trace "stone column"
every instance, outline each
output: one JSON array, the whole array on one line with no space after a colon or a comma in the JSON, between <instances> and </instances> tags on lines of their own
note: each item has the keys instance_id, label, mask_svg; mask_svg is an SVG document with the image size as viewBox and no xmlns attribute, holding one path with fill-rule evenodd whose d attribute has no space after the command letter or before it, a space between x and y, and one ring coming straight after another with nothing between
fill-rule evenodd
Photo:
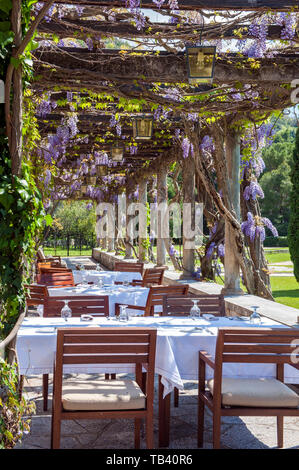
<instances>
[{"instance_id":1,"label":"stone column","mask_svg":"<svg viewBox=\"0 0 299 470\"><path fill-rule=\"evenodd\" d=\"M194 161L190 156L184 160L183 165L183 221L183 271L182 278L190 278L194 271L195 259L195 250L194 252L195 237L194 233L195 227L195 166Z\"/></svg>"},{"instance_id":2,"label":"stone column","mask_svg":"<svg viewBox=\"0 0 299 470\"><path fill-rule=\"evenodd\" d=\"M133 259L133 250L131 245L133 244L133 237L132 228L130 223L132 218L132 216L128 214L128 208L132 201L129 197L129 194L127 189L126 191L126 239L130 244L130 245L126 243L125 254L125 259Z\"/></svg>"},{"instance_id":3,"label":"stone column","mask_svg":"<svg viewBox=\"0 0 299 470\"><path fill-rule=\"evenodd\" d=\"M240 220L240 136L235 131L231 131L226 138L225 145L225 149L228 177L228 192L233 209L234 209L237 220ZM227 221L225 224L225 254L224 259L225 281L224 287L221 292L225 295L242 295L243 291L240 287L240 266L236 255L237 249L233 230Z\"/></svg>"},{"instance_id":4,"label":"stone column","mask_svg":"<svg viewBox=\"0 0 299 470\"><path fill-rule=\"evenodd\" d=\"M166 266L166 249L163 237L163 211L158 210L157 217L157 266ZM161 205L165 204L167 205L168 198L167 191L167 166L161 166L157 175L157 203L161 210Z\"/></svg>"},{"instance_id":5,"label":"stone column","mask_svg":"<svg viewBox=\"0 0 299 470\"><path fill-rule=\"evenodd\" d=\"M140 262L144 262L147 258L147 249L144 245L144 243L147 239L147 206L146 208L147 200L147 183L144 179L143 181L139 183L138 204L139 202L139 247L138 256Z\"/></svg>"}]
</instances>

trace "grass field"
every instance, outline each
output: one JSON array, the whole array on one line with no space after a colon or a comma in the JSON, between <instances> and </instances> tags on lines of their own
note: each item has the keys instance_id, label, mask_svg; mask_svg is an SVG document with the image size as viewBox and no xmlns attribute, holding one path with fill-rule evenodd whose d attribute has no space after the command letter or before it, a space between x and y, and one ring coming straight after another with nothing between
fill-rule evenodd
<instances>
[{"instance_id":1,"label":"grass field","mask_svg":"<svg viewBox=\"0 0 299 470\"><path fill-rule=\"evenodd\" d=\"M67 249L59 248L56 249L56 254L54 248L44 247L43 249L46 256L50 256L50 255L54 256L58 256L67 257ZM69 256L91 256L92 254L92 249L86 249L78 250L72 249L70 248L69 252Z\"/></svg>"}]
</instances>

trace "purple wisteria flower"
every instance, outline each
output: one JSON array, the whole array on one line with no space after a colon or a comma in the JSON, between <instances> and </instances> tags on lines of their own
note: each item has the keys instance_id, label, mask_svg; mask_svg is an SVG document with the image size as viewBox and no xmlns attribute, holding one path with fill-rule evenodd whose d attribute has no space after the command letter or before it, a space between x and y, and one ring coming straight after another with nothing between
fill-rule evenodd
<instances>
[{"instance_id":1,"label":"purple wisteria flower","mask_svg":"<svg viewBox=\"0 0 299 470\"><path fill-rule=\"evenodd\" d=\"M185 137L182 141L181 146L183 153L183 157L184 159L188 157L189 156L190 146L190 142L188 138L189 137Z\"/></svg>"},{"instance_id":2,"label":"purple wisteria flower","mask_svg":"<svg viewBox=\"0 0 299 470\"><path fill-rule=\"evenodd\" d=\"M225 248L224 244L220 243L218 246L217 252L218 250L218 256L220 257L224 257L225 253Z\"/></svg>"},{"instance_id":3,"label":"purple wisteria flower","mask_svg":"<svg viewBox=\"0 0 299 470\"><path fill-rule=\"evenodd\" d=\"M214 251L215 245L215 244L216 243L212 242L209 247L206 253L206 255L208 258L212 258L211 257Z\"/></svg>"},{"instance_id":4,"label":"purple wisteria flower","mask_svg":"<svg viewBox=\"0 0 299 470\"><path fill-rule=\"evenodd\" d=\"M258 183L257 181L251 181L249 185L247 185L243 192L243 195L244 199L248 201L250 198L254 200L256 200L258 196L262 198L264 198L264 193L261 187Z\"/></svg>"},{"instance_id":5,"label":"purple wisteria flower","mask_svg":"<svg viewBox=\"0 0 299 470\"><path fill-rule=\"evenodd\" d=\"M271 231L274 237L278 237L278 232L277 230L272 223L268 218L263 217L262 220L262 221L267 228Z\"/></svg>"}]
</instances>

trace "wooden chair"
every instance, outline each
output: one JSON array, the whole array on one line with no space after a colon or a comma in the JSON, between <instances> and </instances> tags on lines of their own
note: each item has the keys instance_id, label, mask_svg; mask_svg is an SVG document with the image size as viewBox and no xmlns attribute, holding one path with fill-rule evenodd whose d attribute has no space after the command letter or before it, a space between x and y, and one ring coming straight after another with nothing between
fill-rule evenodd
<instances>
[{"instance_id":1,"label":"wooden chair","mask_svg":"<svg viewBox=\"0 0 299 470\"><path fill-rule=\"evenodd\" d=\"M25 288L29 289L28 295L27 293L26 296L26 303L27 307L31 306L44 305L45 300L48 296L48 292L47 287L46 285L25 285Z\"/></svg>"},{"instance_id":2,"label":"wooden chair","mask_svg":"<svg viewBox=\"0 0 299 470\"><path fill-rule=\"evenodd\" d=\"M149 269L145 269L142 280L134 280L132 281L132 285L140 285L144 287L149 287L153 285L162 285L164 276L165 268L147 268Z\"/></svg>"},{"instance_id":3,"label":"wooden chair","mask_svg":"<svg viewBox=\"0 0 299 470\"><path fill-rule=\"evenodd\" d=\"M206 351L199 351L198 417L198 446L203 447L204 417L204 407L208 406L213 414L213 448L220 448L221 416L275 416L277 420L277 431L278 447L283 447L283 416L299 416L299 396L284 383L284 365L287 364L299 370L299 355L298 351L299 331L289 328L280 329L276 328L219 328L214 360ZM245 373L247 364L276 364L276 379L232 378L223 378L223 365L229 363L237 363L244 364ZM205 386L206 372L206 364L214 370L214 378L207 381L207 391Z\"/></svg>"},{"instance_id":4,"label":"wooden chair","mask_svg":"<svg viewBox=\"0 0 299 470\"><path fill-rule=\"evenodd\" d=\"M155 306L163 306L163 297L170 294L180 296L188 294L189 285L170 285L168 286L150 286L147 301L145 306L128 305L129 310L130 309L140 310L144 311L144 316L153 316L155 312ZM115 315L118 316L120 312L120 303L115 303Z\"/></svg>"},{"instance_id":5,"label":"wooden chair","mask_svg":"<svg viewBox=\"0 0 299 470\"><path fill-rule=\"evenodd\" d=\"M58 261L60 264L61 262L61 257L59 256L45 256L44 252L43 251L42 247L39 247L36 254L37 256L37 262L45 262Z\"/></svg>"},{"instance_id":6,"label":"wooden chair","mask_svg":"<svg viewBox=\"0 0 299 470\"><path fill-rule=\"evenodd\" d=\"M69 306L72 311L72 316L77 317L81 316L83 314L88 314L94 316L109 316L109 300L108 296L69 296L57 297L52 296L46 298L44 304L44 317L61 317L61 310L64 305L64 300L69 300ZM45 412L48 408L48 394L49 374L43 374L43 408Z\"/></svg>"},{"instance_id":7,"label":"wooden chair","mask_svg":"<svg viewBox=\"0 0 299 470\"><path fill-rule=\"evenodd\" d=\"M38 284L44 284L48 286L56 287L71 286L75 286L72 271L67 271L69 272L59 272L47 273L37 274L36 279Z\"/></svg>"},{"instance_id":8,"label":"wooden chair","mask_svg":"<svg viewBox=\"0 0 299 470\"><path fill-rule=\"evenodd\" d=\"M155 364L156 330L148 328L119 328L63 328L57 330L57 346L54 373L54 387L52 413L51 448L56 449L60 448L61 421L73 419L125 419L132 418L135 422L135 448L140 448L140 434L141 420L145 418L146 426L146 440L147 448L154 448L153 429L154 370ZM63 366L74 364L87 365L92 364L107 365L107 369L112 365L117 363L135 365L135 381L124 379L110 381L97 379L84 381L76 379L70 385L63 382ZM146 385L142 388L142 364L146 364Z\"/></svg>"},{"instance_id":9,"label":"wooden chair","mask_svg":"<svg viewBox=\"0 0 299 470\"><path fill-rule=\"evenodd\" d=\"M139 262L131 262L133 263L128 262L124 262L120 261L121 262L115 262L114 267L114 271L125 272L138 272L142 275L143 274L144 264L145 263Z\"/></svg>"},{"instance_id":10,"label":"wooden chair","mask_svg":"<svg viewBox=\"0 0 299 470\"><path fill-rule=\"evenodd\" d=\"M163 308L162 315L180 316L184 316L189 315L191 307L193 306L192 300L198 300L198 307L200 308L201 314L212 314L216 316L225 316L225 308L224 297L222 294L218 295L206 295L186 296L181 297L172 295L165 295L163 299Z\"/></svg>"},{"instance_id":11,"label":"wooden chair","mask_svg":"<svg viewBox=\"0 0 299 470\"><path fill-rule=\"evenodd\" d=\"M43 274L46 273L57 273L61 272L63 273L68 272L72 272L72 270L62 266L49 266L39 265L38 270L39 268L39 273Z\"/></svg>"}]
</instances>

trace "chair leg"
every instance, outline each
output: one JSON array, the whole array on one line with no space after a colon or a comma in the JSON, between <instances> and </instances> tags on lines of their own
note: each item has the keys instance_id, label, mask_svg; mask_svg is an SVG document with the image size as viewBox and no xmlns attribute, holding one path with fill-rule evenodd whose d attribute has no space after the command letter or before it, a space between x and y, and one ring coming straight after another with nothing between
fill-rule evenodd
<instances>
[{"instance_id":1,"label":"chair leg","mask_svg":"<svg viewBox=\"0 0 299 470\"><path fill-rule=\"evenodd\" d=\"M213 415L213 449L220 449L220 445L221 427L221 415L219 411L218 410L214 410Z\"/></svg>"},{"instance_id":2,"label":"chair leg","mask_svg":"<svg viewBox=\"0 0 299 470\"><path fill-rule=\"evenodd\" d=\"M52 414L52 418L51 437L51 449L58 449L60 448L61 430L61 423L60 418L55 417L53 412Z\"/></svg>"},{"instance_id":3,"label":"chair leg","mask_svg":"<svg viewBox=\"0 0 299 470\"><path fill-rule=\"evenodd\" d=\"M178 407L179 405L179 392L178 388L175 387L174 390L174 407Z\"/></svg>"},{"instance_id":4,"label":"chair leg","mask_svg":"<svg viewBox=\"0 0 299 470\"><path fill-rule=\"evenodd\" d=\"M204 425L205 407L205 406L203 401L199 398L198 399L198 447L201 448L203 447Z\"/></svg>"},{"instance_id":5,"label":"chair leg","mask_svg":"<svg viewBox=\"0 0 299 470\"><path fill-rule=\"evenodd\" d=\"M47 374L43 374L43 410L46 411L47 411L48 407L48 391L49 375Z\"/></svg>"},{"instance_id":6,"label":"chair leg","mask_svg":"<svg viewBox=\"0 0 299 470\"><path fill-rule=\"evenodd\" d=\"M154 447L154 429L153 420L153 416L152 414L146 417L146 443L147 449L153 449Z\"/></svg>"},{"instance_id":7,"label":"chair leg","mask_svg":"<svg viewBox=\"0 0 299 470\"><path fill-rule=\"evenodd\" d=\"M136 418L135 421L135 449L140 449L140 437L141 423L141 419Z\"/></svg>"},{"instance_id":8,"label":"chair leg","mask_svg":"<svg viewBox=\"0 0 299 470\"><path fill-rule=\"evenodd\" d=\"M283 448L283 416L277 416L277 444L279 448Z\"/></svg>"}]
</instances>

